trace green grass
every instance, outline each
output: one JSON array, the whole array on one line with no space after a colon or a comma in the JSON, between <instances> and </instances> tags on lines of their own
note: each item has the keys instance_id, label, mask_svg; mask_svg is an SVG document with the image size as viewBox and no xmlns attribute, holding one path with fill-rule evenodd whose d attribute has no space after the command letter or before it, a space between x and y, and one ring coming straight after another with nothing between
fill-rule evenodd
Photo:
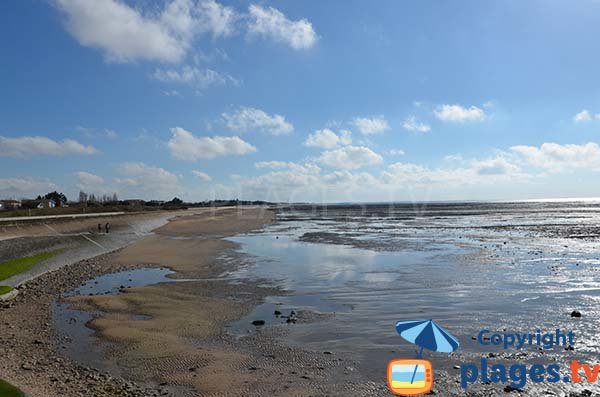
<instances>
[{"instance_id":1,"label":"green grass","mask_svg":"<svg viewBox=\"0 0 600 397\"><path fill-rule=\"evenodd\" d=\"M55 255L57 251L51 252L44 252L34 255L29 256L0 263L0 281L6 279L22 272L26 271L38 263L42 261L50 258Z\"/></svg>"},{"instance_id":2,"label":"green grass","mask_svg":"<svg viewBox=\"0 0 600 397\"><path fill-rule=\"evenodd\" d=\"M23 397L24 393L14 386L5 381L1 379L0 380L0 397Z\"/></svg>"},{"instance_id":3,"label":"green grass","mask_svg":"<svg viewBox=\"0 0 600 397\"><path fill-rule=\"evenodd\" d=\"M14 288L10 286L0 285L0 295L3 295L8 293L12 291ZM1 394L0 396L1 397Z\"/></svg>"}]
</instances>

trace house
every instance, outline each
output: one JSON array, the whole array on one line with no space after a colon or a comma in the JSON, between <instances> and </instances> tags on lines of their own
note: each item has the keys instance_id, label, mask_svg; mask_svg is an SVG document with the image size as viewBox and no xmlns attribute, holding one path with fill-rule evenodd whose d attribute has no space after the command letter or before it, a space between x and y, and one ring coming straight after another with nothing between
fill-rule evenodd
<instances>
[{"instance_id":1,"label":"house","mask_svg":"<svg viewBox=\"0 0 600 397\"><path fill-rule=\"evenodd\" d=\"M124 201L125 204L131 207L140 207L145 205L145 201L144 200L136 199L129 199Z\"/></svg>"},{"instance_id":2,"label":"house","mask_svg":"<svg viewBox=\"0 0 600 397\"><path fill-rule=\"evenodd\" d=\"M20 200L0 200L0 210L11 210L20 208L22 204Z\"/></svg>"},{"instance_id":3,"label":"house","mask_svg":"<svg viewBox=\"0 0 600 397\"><path fill-rule=\"evenodd\" d=\"M38 205L37 206L38 209L51 208L55 208L56 206L56 204L54 200L50 199L42 199L44 200L40 200Z\"/></svg>"}]
</instances>

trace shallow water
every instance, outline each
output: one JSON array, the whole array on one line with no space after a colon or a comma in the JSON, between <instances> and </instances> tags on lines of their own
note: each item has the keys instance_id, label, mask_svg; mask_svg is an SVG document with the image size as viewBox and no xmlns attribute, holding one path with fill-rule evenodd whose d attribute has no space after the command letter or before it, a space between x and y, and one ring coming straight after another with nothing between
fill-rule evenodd
<instances>
[{"instance_id":1,"label":"shallow water","mask_svg":"<svg viewBox=\"0 0 600 397\"><path fill-rule=\"evenodd\" d=\"M65 353L76 361L86 366L91 366L101 370L108 371L119 375L119 367L109 360L104 353L106 348L110 347L110 343L103 341L96 336L94 331L85 325L92 320L97 313L73 309L69 304L56 301L53 305L53 318L55 326L61 336L65 341L63 349ZM65 296L88 295L97 295L116 294L122 289L145 286L174 280L167 278L172 271L166 268L138 268L99 276L66 293ZM143 317L137 316L142 321Z\"/></svg>"},{"instance_id":2,"label":"shallow water","mask_svg":"<svg viewBox=\"0 0 600 397\"><path fill-rule=\"evenodd\" d=\"M251 321L259 318L286 328L285 342L315 350L353 353L363 370L378 380L389 358L414 356L415 348L397 335L394 325L397 320L433 319L459 338L462 347L451 357L437 353L429 354L448 368L460 361L490 353L514 355L518 350L491 346L481 346L472 339L482 329L512 332L553 332L557 328L576 334L574 351L564 351L564 346L543 350L536 346L527 347L525 360L563 360L590 358L594 363L600 347L600 312L597 307L600 297L600 246L595 238L581 239L582 234L590 236L600 223L600 209L592 205L562 204L558 205L519 204L460 205L429 209L405 207L395 210L345 208L322 211L292 211L278 214L279 221L262 232L230 238L241 245L241 251L254 257L254 263L233 273L232 277L266 278L274 280L291 293L287 296L270 298L247 317L232 325L230 332L241 335L254 330ZM305 324L287 324L273 314L274 310L284 312L306 310L335 314L332 319ZM570 313L575 309L581 311L583 318L571 318Z\"/></svg>"}]
</instances>

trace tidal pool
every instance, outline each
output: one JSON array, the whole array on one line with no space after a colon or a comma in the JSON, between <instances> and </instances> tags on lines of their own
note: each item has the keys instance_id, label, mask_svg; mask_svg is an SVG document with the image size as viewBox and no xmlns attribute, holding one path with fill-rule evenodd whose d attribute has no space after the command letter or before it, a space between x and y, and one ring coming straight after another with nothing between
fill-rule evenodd
<instances>
[{"instance_id":1,"label":"tidal pool","mask_svg":"<svg viewBox=\"0 0 600 397\"><path fill-rule=\"evenodd\" d=\"M104 351L111 344L97 338L94 331L85 325L100 313L72 309L69 304L56 301L53 305L53 318L55 326L61 336L66 342L63 346L66 354L81 364L117 374L119 373L118 367L105 358ZM121 289L137 287L172 281L168 276L172 271L166 268L138 268L99 276L66 293L64 296L117 294ZM144 318L138 316L141 321Z\"/></svg>"}]
</instances>

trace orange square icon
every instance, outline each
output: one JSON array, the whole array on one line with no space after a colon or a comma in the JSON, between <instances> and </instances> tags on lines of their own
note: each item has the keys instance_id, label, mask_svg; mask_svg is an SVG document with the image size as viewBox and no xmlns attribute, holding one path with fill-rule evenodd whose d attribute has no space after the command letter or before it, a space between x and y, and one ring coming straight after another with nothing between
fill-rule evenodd
<instances>
[{"instance_id":1,"label":"orange square icon","mask_svg":"<svg viewBox=\"0 0 600 397\"><path fill-rule=\"evenodd\" d=\"M433 369L430 361L419 359L397 359L389 361L387 369L387 383L390 390L395 394L401 396L414 396L428 393L433 388Z\"/></svg>"}]
</instances>

